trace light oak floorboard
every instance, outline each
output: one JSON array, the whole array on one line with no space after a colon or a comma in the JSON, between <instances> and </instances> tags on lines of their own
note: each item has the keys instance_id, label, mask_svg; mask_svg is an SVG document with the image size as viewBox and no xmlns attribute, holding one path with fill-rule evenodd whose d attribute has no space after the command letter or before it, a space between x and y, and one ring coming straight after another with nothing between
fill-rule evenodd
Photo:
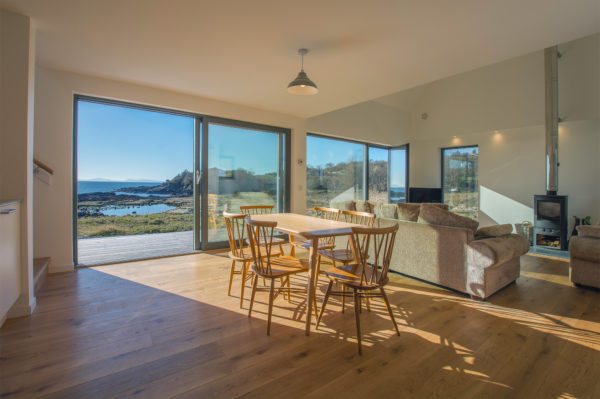
<instances>
[{"instance_id":1,"label":"light oak floorboard","mask_svg":"<svg viewBox=\"0 0 600 399\"><path fill-rule=\"evenodd\" d=\"M364 356L357 356L353 302L347 299L345 313L341 313L341 299L331 298L318 330L305 337L306 301L301 295L292 295L291 303L280 295L274 301L271 336L266 336L268 293L258 291L251 319L247 317L250 288L242 310L239 306L239 278L235 279L231 296L227 296L230 262L225 253L200 254L79 269L75 272L50 275L38 298L38 307L32 317L9 320L0 331L0 397L99 398L144 397L148 398L249 397L321 397L510 398L600 398L600 290L574 287L568 280L568 262L532 256L522 257L522 277L486 301L474 301L461 294L395 274L386 289L402 335L396 336L383 302L372 300L370 313L364 307L360 316ZM327 282L321 277L316 291L320 307ZM306 287L306 276L294 276L291 284Z\"/></svg>"}]
</instances>

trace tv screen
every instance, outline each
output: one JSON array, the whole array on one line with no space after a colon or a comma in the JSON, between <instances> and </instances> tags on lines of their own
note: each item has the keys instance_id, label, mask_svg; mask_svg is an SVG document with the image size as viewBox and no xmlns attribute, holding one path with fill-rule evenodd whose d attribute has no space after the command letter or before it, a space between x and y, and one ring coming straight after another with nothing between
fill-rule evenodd
<instances>
[{"instance_id":1,"label":"tv screen","mask_svg":"<svg viewBox=\"0 0 600 399\"><path fill-rule=\"evenodd\" d=\"M416 203L442 203L442 193L441 188L422 188L411 187L409 190L409 202Z\"/></svg>"}]
</instances>

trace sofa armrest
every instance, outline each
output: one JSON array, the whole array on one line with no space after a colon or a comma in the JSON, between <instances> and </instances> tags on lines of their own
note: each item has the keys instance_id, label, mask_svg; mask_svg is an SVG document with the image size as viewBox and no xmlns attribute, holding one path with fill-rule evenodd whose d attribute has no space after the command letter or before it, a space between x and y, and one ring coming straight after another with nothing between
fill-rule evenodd
<instances>
[{"instance_id":1,"label":"sofa armrest","mask_svg":"<svg viewBox=\"0 0 600 399\"><path fill-rule=\"evenodd\" d=\"M569 245L569 250L571 259L579 259L595 263L600 263L600 239L598 238L587 236L572 236Z\"/></svg>"},{"instance_id":2,"label":"sofa armrest","mask_svg":"<svg viewBox=\"0 0 600 399\"><path fill-rule=\"evenodd\" d=\"M517 234L509 234L509 235L478 240L471 241L468 245L467 252L467 256L469 267L475 267L484 268L504 263L521 256L528 252L530 246L527 239Z\"/></svg>"},{"instance_id":3,"label":"sofa armrest","mask_svg":"<svg viewBox=\"0 0 600 399\"><path fill-rule=\"evenodd\" d=\"M580 235L583 236L595 238L599 238L600 240L600 226L579 225L581 226L577 226L577 230Z\"/></svg>"}]
</instances>

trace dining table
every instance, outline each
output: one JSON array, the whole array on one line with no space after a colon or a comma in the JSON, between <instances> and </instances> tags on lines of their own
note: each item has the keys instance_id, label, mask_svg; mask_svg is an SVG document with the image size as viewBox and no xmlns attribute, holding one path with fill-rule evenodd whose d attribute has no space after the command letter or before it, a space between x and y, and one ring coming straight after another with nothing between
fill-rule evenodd
<instances>
[{"instance_id":1,"label":"dining table","mask_svg":"<svg viewBox=\"0 0 600 399\"><path fill-rule=\"evenodd\" d=\"M352 234L352 227L361 227L357 224L323 219L316 217L291 213L272 213L274 214L253 215L249 217L253 220L260 221L272 221L277 222L275 230L282 233L290 235L290 237L301 237L310 242L309 251L309 263L307 287L306 310L307 308L305 331L306 335L310 335L311 315L311 299L315 293L317 279L318 245L319 239L328 237L348 235ZM351 247L355 260L357 259L356 253L356 249L352 240L350 240Z\"/></svg>"}]
</instances>

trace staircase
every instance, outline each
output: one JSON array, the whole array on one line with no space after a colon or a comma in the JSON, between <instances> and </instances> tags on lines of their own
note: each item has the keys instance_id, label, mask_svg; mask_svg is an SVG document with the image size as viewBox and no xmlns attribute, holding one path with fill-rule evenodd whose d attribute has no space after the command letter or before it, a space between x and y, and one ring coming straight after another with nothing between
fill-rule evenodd
<instances>
[{"instance_id":1,"label":"staircase","mask_svg":"<svg viewBox=\"0 0 600 399\"><path fill-rule=\"evenodd\" d=\"M42 258L34 258L34 292L36 296L37 296L46 280L48 272L48 268L51 258L47 257Z\"/></svg>"}]
</instances>

